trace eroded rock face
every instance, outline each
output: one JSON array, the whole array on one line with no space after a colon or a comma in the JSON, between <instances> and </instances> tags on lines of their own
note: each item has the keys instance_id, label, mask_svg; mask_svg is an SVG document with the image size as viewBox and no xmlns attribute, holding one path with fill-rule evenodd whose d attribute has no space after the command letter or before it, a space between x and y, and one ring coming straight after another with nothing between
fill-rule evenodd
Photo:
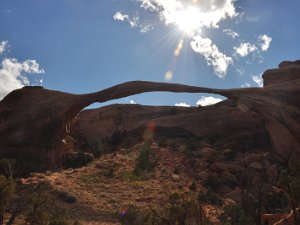
<instances>
[{"instance_id":1,"label":"eroded rock face","mask_svg":"<svg viewBox=\"0 0 300 225\"><path fill-rule=\"evenodd\" d=\"M191 139L200 141L205 140L216 146L239 149L242 151L254 148L266 148L270 147L268 134L264 127L264 121L257 113L249 111L245 112L242 111L234 104L229 100L210 107L184 107L162 106L150 106L134 105L130 104L126 105L112 105L96 109L82 111L72 122L71 131L71 135L82 144L79 148L87 148L83 145L97 139L107 143L114 135L119 133L126 141L137 142L146 138L150 135L158 142L165 139L187 139L181 143L186 145Z\"/></svg>"},{"instance_id":2,"label":"eroded rock face","mask_svg":"<svg viewBox=\"0 0 300 225\"><path fill-rule=\"evenodd\" d=\"M69 131L69 123L83 108L95 102L103 102L140 93L158 91L201 93L213 93L225 96L237 106L230 110L221 104L203 109L191 109L188 113L174 117L166 115L167 120L162 117L150 118L162 126L168 127L175 123L179 127L183 127L190 132L199 134L208 127L214 128L218 127L222 132L233 127L227 120L232 121L237 120L235 124L239 124L239 116L245 128L249 119L255 116L258 121L257 125L253 120L251 124L255 124L262 129L266 129L270 136L274 153L284 160L288 159L291 154L300 153L300 113L299 109L300 103L300 68L299 61L294 62L285 62L280 64L280 68L266 71L263 76L265 88L230 89L226 90L205 88L174 84L137 81L122 84L94 93L82 95L78 95L44 89L40 87L27 87L14 91L5 97L0 103L0 151L1 157L11 157L28 158L36 164L33 168L44 169L54 167L60 164L64 152L61 142ZM202 114L192 110L204 110ZM189 122L195 124L188 126Z\"/></svg>"}]
</instances>

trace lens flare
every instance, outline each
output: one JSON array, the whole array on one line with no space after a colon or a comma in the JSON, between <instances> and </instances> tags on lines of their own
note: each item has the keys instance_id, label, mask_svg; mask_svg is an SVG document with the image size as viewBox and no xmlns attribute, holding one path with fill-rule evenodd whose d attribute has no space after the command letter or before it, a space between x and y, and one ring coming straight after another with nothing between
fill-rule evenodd
<instances>
[{"instance_id":1,"label":"lens flare","mask_svg":"<svg viewBox=\"0 0 300 225\"><path fill-rule=\"evenodd\" d=\"M174 56L178 57L179 56L181 51L183 47L183 40L182 38L179 42L178 46L177 47L174 52Z\"/></svg>"},{"instance_id":2,"label":"lens flare","mask_svg":"<svg viewBox=\"0 0 300 225\"><path fill-rule=\"evenodd\" d=\"M165 80L168 81L172 80L173 76L173 72L171 71L167 71L165 74Z\"/></svg>"}]
</instances>

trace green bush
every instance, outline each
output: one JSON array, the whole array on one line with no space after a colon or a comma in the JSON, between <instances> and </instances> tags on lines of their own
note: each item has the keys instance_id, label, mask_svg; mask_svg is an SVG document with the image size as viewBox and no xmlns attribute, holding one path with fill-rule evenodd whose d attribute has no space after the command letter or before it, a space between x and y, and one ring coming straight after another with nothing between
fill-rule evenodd
<instances>
[{"instance_id":1,"label":"green bush","mask_svg":"<svg viewBox=\"0 0 300 225\"><path fill-rule=\"evenodd\" d=\"M230 204L226 206L223 208L224 211L219 218L221 220L222 224L229 225L241 225L239 224L248 225L252 225L253 223L251 219L245 212L243 208L240 204Z\"/></svg>"},{"instance_id":2,"label":"green bush","mask_svg":"<svg viewBox=\"0 0 300 225\"><path fill-rule=\"evenodd\" d=\"M149 173L152 172L154 168L157 164L157 157L154 151L150 148L149 144L145 143L139 154L139 155L136 161L136 165L133 172L134 175L139 176L145 173Z\"/></svg>"},{"instance_id":3,"label":"green bush","mask_svg":"<svg viewBox=\"0 0 300 225\"><path fill-rule=\"evenodd\" d=\"M102 152L103 145L101 139L98 137L95 137L88 139L85 144L85 147L87 151L91 153L96 157L100 156Z\"/></svg>"},{"instance_id":4,"label":"green bush","mask_svg":"<svg viewBox=\"0 0 300 225\"><path fill-rule=\"evenodd\" d=\"M216 194L211 190L208 190L206 193L202 192L199 193L199 201L203 203L207 203L217 205L221 205L223 204L223 200Z\"/></svg>"},{"instance_id":5,"label":"green bush","mask_svg":"<svg viewBox=\"0 0 300 225\"><path fill-rule=\"evenodd\" d=\"M225 160L230 161L234 160L235 159L237 155L237 151L231 150L228 149L228 150L224 152L224 154Z\"/></svg>"},{"instance_id":6,"label":"green bush","mask_svg":"<svg viewBox=\"0 0 300 225\"><path fill-rule=\"evenodd\" d=\"M187 153L192 152L196 150L197 144L194 140L193 141L192 139L188 141L186 145L186 149Z\"/></svg>"},{"instance_id":7,"label":"green bush","mask_svg":"<svg viewBox=\"0 0 300 225\"><path fill-rule=\"evenodd\" d=\"M4 221L3 220L4 213L7 209L13 202L14 197L15 193L16 183L12 180L8 179L4 176L0 175L0 221Z\"/></svg>"},{"instance_id":8,"label":"green bush","mask_svg":"<svg viewBox=\"0 0 300 225\"><path fill-rule=\"evenodd\" d=\"M76 198L67 192L63 191L56 191L56 195L58 199L64 202L71 204L76 203L77 199L76 201Z\"/></svg>"},{"instance_id":9,"label":"green bush","mask_svg":"<svg viewBox=\"0 0 300 225\"><path fill-rule=\"evenodd\" d=\"M140 222L142 216L140 211L136 206L130 205L126 210L122 210L119 214L119 222L123 225L140 225L141 220Z\"/></svg>"},{"instance_id":10,"label":"green bush","mask_svg":"<svg viewBox=\"0 0 300 225\"><path fill-rule=\"evenodd\" d=\"M30 197L29 196L28 205L29 207L25 215L25 220L28 224L33 225L66 225L70 224L66 216L66 211L62 208L58 206L53 198L44 192L38 192L36 193L32 193Z\"/></svg>"},{"instance_id":11,"label":"green bush","mask_svg":"<svg viewBox=\"0 0 300 225\"><path fill-rule=\"evenodd\" d=\"M64 164L66 168L78 168L84 166L88 164L94 160L94 156L90 153L84 152L73 152L75 153L70 153L66 155L64 160Z\"/></svg>"},{"instance_id":12,"label":"green bush","mask_svg":"<svg viewBox=\"0 0 300 225\"><path fill-rule=\"evenodd\" d=\"M141 210L136 207L132 205L127 208L122 210L119 214L119 220L121 223L121 225L205 225L210 224L204 216L201 206L197 200L194 200L186 195L184 194L174 193L169 196L168 200L161 202L161 206L150 210Z\"/></svg>"},{"instance_id":13,"label":"green bush","mask_svg":"<svg viewBox=\"0 0 300 225\"><path fill-rule=\"evenodd\" d=\"M190 198L184 194L175 193L170 195L168 201L162 202L162 207L152 211L152 224L163 225L178 225L176 224L185 225L198 225L202 224L202 220L203 220L201 211L202 209L199 204L199 202L194 200Z\"/></svg>"},{"instance_id":14,"label":"green bush","mask_svg":"<svg viewBox=\"0 0 300 225\"><path fill-rule=\"evenodd\" d=\"M220 188L221 184L221 180L220 179L216 174L213 173L209 175L204 181L204 185L208 188L214 191L216 191Z\"/></svg>"},{"instance_id":15,"label":"green bush","mask_svg":"<svg viewBox=\"0 0 300 225\"><path fill-rule=\"evenodd\" d=\"M137 181L141 180L140 179L140 177L136 175L131 172L124 172L121 174L121 178L132 182Z\"/></svg>"}]
</instances>

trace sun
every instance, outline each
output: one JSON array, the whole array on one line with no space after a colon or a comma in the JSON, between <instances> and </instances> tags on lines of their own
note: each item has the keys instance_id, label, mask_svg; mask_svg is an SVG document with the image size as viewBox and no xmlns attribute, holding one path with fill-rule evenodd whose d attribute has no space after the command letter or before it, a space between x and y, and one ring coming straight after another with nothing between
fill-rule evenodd
<instances>
[{"instance_id":1,"label":"sun","mask_svg":"<svg viewBox=\"0 0 300 225\"><path fill-rule=\"evenodd\" d=\"M186 8L176 12L175 18L174 21L178 28L183 32L188 35L193 35L196 31L200 31L201 25L201 15L200 11L197 7L193 6L190 6Z\"/></svg>"}]
</instances>

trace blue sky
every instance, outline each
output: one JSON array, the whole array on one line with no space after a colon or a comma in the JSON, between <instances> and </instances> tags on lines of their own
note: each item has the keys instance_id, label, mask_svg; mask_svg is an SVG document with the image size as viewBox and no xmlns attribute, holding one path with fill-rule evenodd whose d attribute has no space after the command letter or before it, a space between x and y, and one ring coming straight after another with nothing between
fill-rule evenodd
<instances>
[{"instance_id":1,"label":"blue sky","mask_svg":"<svg viewBox=\"0 0 300 225\"><path fill-rule=\"evenodd\" d=\"M277 67L278 63L284 60L295 60L300 58L300 0L244 0L240 1L224 0L208 0L204 1L188 0L51 0L0 0L0 72L0 98L4 97L11 90L26 85L36 85L41 84L46 88L75 93L85 93L100 90L122 82L134 80L145 80L161 82L171 82L219 88L258 86L259 76L265 69ZM179 103L194 105L204 94L147 93L109 102L129 103L131 99L138 103L148 105L172 105ZM215 13L213 17L216 21L207 13ZM173 75L166 79L166 73Z\"/></svg>"}]
</instances>

